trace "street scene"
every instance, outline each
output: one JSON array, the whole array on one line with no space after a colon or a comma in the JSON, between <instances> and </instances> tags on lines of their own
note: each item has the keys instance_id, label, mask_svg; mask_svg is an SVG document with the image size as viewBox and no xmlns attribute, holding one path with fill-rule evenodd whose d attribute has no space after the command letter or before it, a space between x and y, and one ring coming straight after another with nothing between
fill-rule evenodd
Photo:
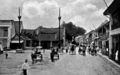
<instances>
[{"instance_id":1,"label":"street scene","mask_svg":"<svg viewBox=\"0 0 120 75\"><path fill-rule=\"evenodd\" d=\"M42 53L44 58L43 57L43 61L35 63L36 64L32 64L32 61L30 55L31 51L26 51L26 52L22 54L18 54L14 52L16 51L9 52L9 55L7 60L5 59L5 55L0 55L0 63L1 61L0 68L0 74L3 75L20 75L20 71L22 63L23 63L26 58L28 59L28 63L30 64L30 69L28 71L28 75L62 75L60 74L65 75L119 75L120 73L120 69L112 63L110 61L106 61L102 58L98 56L93 56L89 54L86 54L86 56L81 55L77 54L75 55L71 55L68 53L61 53L60 55L60 59L55 61L56 62L51 62L49 53L51 52L49 50L44 53Z\"/></svg>"},{"instance_id":2,"label":"street scene","mask_svg":"<svg viewBox=\"0 0 120 75\"><path fill-rule=\"evenodd\" d=\"M0 0L0 37L0 75L120 75L120 0Z\"/></svg>"}]
</instances>

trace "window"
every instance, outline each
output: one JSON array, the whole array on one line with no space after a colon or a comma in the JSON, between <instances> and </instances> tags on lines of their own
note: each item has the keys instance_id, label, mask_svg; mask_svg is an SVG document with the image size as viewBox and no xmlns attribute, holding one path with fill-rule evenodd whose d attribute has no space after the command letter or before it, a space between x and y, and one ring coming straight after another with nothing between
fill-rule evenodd
<instances>
[{"instance_id":1,"label":"window","mask_svg":"<svg viewBox=\"0 0 120 75\"><path fill-rule=\"evenodd\" d=\"M3 35L4 37L8 37L8 29L6 28L4 28L4 32Z\"/></svg>"}]
</instances>

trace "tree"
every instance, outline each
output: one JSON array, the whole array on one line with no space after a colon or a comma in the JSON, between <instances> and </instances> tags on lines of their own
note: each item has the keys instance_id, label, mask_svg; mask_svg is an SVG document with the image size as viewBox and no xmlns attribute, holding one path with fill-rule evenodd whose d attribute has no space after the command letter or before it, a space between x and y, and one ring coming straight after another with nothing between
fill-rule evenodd
<instances>
[{"instance_id":1,"label":"tree","mask_svg":"<svg viewBox=\"0 0 120 75\"><path fill-rule=\"evenodd\" d=\"M75 37L79 35L83 35L86 31L84 28L76 26L71 22L67 23L63 22L63 25L62 23L61 27L65 27L66 29L66 39L68 40L72 40L72 37Z\"/></svg>"}]
</instances>

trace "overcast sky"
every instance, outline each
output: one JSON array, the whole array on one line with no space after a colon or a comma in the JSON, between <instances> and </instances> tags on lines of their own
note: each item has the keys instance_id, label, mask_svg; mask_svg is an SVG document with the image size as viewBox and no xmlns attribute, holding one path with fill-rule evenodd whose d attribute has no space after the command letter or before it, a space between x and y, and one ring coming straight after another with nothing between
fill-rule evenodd
<instances>
[{"instance_id":1,"label":"overcast sky","mask_svg":"<svg viewBox=\"0 0 120 75\"><path fill-rule=\"evenodd\" d=\"M62 15L61 24L64 20L67 23L71 21L72 22L77 26L83 27L83 28L87 30L87 32L96 27L97 27L108 18L103 15L103 13L107 7L106 6L103 0L0 0L0 19L3 20L18 20L18 8L21 7L21 13L22 17L21 19L23 22L24 28L28 28L32 29L37 28L37 27L42 25L44 27L57 27L59 26L58 22L59 6L61 9L61 17ZM113 0L106 0L107 4L110 5Z\"/></svg>"}]
</instances>

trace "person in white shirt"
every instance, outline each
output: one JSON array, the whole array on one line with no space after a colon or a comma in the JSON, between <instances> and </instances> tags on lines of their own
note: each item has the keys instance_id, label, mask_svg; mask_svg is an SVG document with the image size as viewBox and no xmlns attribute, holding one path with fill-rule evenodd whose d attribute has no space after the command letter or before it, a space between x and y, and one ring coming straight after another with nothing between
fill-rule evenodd
<instances>
[{"instance_id":1,"label":"person in white shirt","mask_svg":"<svg viewBox=\"0 0 120 75\"><path fill-rule=\"evenodd\" d=\"M3 53L3 47L1 41L0 44L0 53Z\"/></svg>"},{"instance_id":2,"label":"person in white shirt","mask_svg":"<svg viewBox=\"0 0 120 75\"><path fill-rule=\"evenodd\" d=\"M25 61L23 64L21 70L22 68L23 74L23 75L27 75L27 71L30 67L29 68L28 60L26 58Z\"/></svg>"}]
</instances>

